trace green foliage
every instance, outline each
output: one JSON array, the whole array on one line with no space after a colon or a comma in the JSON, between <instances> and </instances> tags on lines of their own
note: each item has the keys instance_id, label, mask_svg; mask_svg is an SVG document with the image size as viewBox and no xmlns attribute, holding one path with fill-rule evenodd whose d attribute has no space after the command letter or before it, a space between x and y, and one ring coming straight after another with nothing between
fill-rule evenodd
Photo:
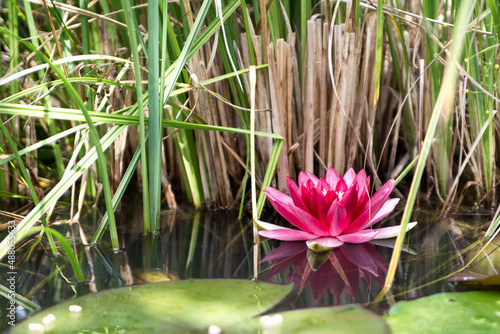
<instances>
[{"instance_id":1,"label":"green foliage","mask_svg":"<svg viewBox=\"0 0 500 334\"><path fill-rule=\"evenodd\" d=\"M419 190L430 188L442 199L444 213L459 201L456 195L462 193L491 207L496 205L498 191L499 141L497 108L499 85L498 49L500 33L498 1L472 2L473 20L469 26L459 20L459 3L449 1L387 2L383 7L364 2L231 0L205 1L149 1L146 6L134 6L132 0L110 1L47 2L47 7L25 1L8 1L8 11L1 15L2 64L0 71L1 158L0 195L32 199L36 205L19 224L20 235L26 235L40 217L46 228L58 200L82 178L80 198L67 198L73 204L97 200L102 191L107 211L92 239L97 243L108 225L115 250L119 247L113 213L135 174L141 183L144 202L144 232L154 234L159 231L159 213L164 206L175 207L175 198L191 200L195 207L211 206L222 207L240 206L241 211L252 198L254 218L259 216L266 200L261 190L271 183L279 188L300 169L320 175L331 165L368 169L377 184L403 170L406 176L419 156L404 222L408 220ZM52 158L44 162L39 155L44 145L50 145ZM35 187L39 179L49 179L52 188ZM0 258L6 254L6 240L0 244ZM83 206L79 204L70 216L79 216ZM255 66L255 77L249 78L249 66ZM53 253L57 253L54 242L48 234ZM457 86L454 80L456 73L460 74ZM498 221L488 234L494 234Z\"/></svg>"},{"instance_id":2,"label":"green foliage","mask_svg":"<svg viewBox=\"0 0 500 334\"><path fill-rule=\"evenodd\" d=\"M107 329L125 330L129 333L176 333L188 331L207 331L209 326L214 325L224 328L239 326L246 332L253 332L252 327L247 321L252 317L257 316L284 298L291 291L292 285L284 286L246 280L186 280L182 281L169 282L114 289L82 297L65 302L36 314L28 320L15 327L12 333L25 333L30 323L42 323L42 319L51 313L56 316L50 333L80 333L87 330L96 333L105 333ZM79 315L69 311L70 304L82 306L82 311Z\"/></svg>"},{"instance_id":3,"label":"green foliage","mask_svg":"<svg viewBox=\"0 0 500 334\"><path fill-rule=\"evenodd\" d=\"M372 333L389 333L388 324L379 316L358 306L315 308L277 313L259 316L284 298L290 292L291 286L241 280L187 280L185 281L160 283L110 290L78 298L39 312L14 328L12 334L25 332L30 323L40 323L51 314L55 316L55 320L46 327L52 333L78 333L89 331L96 333L103 333L112 330L122 330L128 333L165 333L206 332L211 327L218 327L225 333L257 333L278 330L289 333L358 333L368 331ZM82 306L81 314L69 312L70 305Z\"/></svg>"},{"instance_id":4,"label":"green foliage","mask_svg":"<svg viewBox=\"0 0 500 334\"><path fill-rule=\"evenodd\" d=\"M482 291L478 292L458 293L443 293L411 301L402 301L395 304L389 311L385 318L389 324L394 333L434 333L477 332L492 333L498 331L498 306L500 302L500 293L489 291Z\"/></svg>"}]
</instances>

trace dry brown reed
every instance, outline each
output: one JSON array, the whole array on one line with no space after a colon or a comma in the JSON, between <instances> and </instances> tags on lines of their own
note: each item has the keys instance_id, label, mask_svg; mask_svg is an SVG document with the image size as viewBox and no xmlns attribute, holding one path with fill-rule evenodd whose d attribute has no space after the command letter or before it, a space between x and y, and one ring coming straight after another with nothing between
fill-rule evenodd
<instances>
[{"instance_id":1,"label":"dry brown reed","mask_svg":"<svg viewBox=\"0 0 500 334\"><path fill-rule=\"evenodd\" d=\"M380 185L380 180L396 176L418 153L432 109L433 99L429 67L433 61L443 63L446 45L437 36L450 36L450 32L440 25L432 32L426 31L422 20L414 16L422 15L416 2L410 2L411 17L400 12L395 14L387 8L387 22L391 35L384 38L382 72L375 73L377 22L375 11L366 10L357 25L350 1L343 10L344 23L339 23L337 10L325 13L325 7L317 6L318 15L313 15L307 22L306 45L302 45L287 16L287 38L272 39L266 16L262 16L255 29L251 19L249 30L256 65L268 64L267 68L257 72L256 130L281 134L285 141L277 166L274 187L286 192L286 176L295 177L300 170L324 176L327 168L333 165L340 174L350 167L365 168L374 178L374 185ZM428 189L437 189L438 177L446 177L449 181L442 201L448 205L463 201L455 196L460 193L473 193L478 200L489 198L495 202L495 189L500 178L498 169L499 145L494 146L493 188L487 194L481 154L470 153L481 148L477 135L470 135L469 111L466 90L472 87L481 92L489 93L461 66L459 92L451 125L446 176L437 175L438 150L428 163L426 184ZM186 64L192 79L187 101L181 108L201 123L230 127L245 127L248 111L236 84L223 80L203 87L200 82L231 72L220 53L222 43L221 34L217 34ZM248 150L244 136L236 134L195 131L194 138L205 204L216 207L235 207L242 197L249 199L248 188L242 193ZM164 130L162 185L167 206L177 206L173 189L187 192L181 171L182 159L175 144L176 131ZM131 126L114 144L109 151L112 185L116 189L127 166L127 161L139 145L139 135ZM115 19L54 3L71 14L64 19L71 20L71 15L85 13L99 22L100 52L112 55L116 50L110 49L108 23L113 23L115 31L121 28ZM239 68L247 68L253 63L241 12L235 17L238 42L232 45ZM257 182L262 181L273 144L271 139L259 137L257 141ZM134 103L131 92L113 88L109 98L110 112L115 112ZM441 48L433 60L426 59L426 32ZM185 14L190 27L199 9L199 2L182 1L191 10ZM23 139L26 145L36 142L33 120L24 125L26 135ZM7 163L3 168L6 189L13 189L11 172ZM498 140L500 121L493 117L493 138ZM38 173L36 159L27 158L36 179ZM20 125L9 122L5 126L13 133L19 132ZM396 23L396 19L408 26L402 35ZM241 76L245 90L249 94L247 74ZM395 62L399 65L401 82L396 81ZM134 71L128 71L126 83L134 80ZM234 108L223 99L240 104L240 111ZM55 51L57 43L47 38L47 44ZM270 9L263 0L259 2L260 10ZM464 188L458 188L463 176L464 183L474 180ZM381 87L379 96L374 90L378 79ZM300 51L305 47L305 59L300 63ZM493 91L494 105L498 105L497 91ZM82 185L92 176L84 174ZM389 36L395 45L390 50ZM61 35L61 28L54 36ZM140 166L137 175L140 182ZM361 2L364 7L372 6Z\"/></svg>"}]
</instances>

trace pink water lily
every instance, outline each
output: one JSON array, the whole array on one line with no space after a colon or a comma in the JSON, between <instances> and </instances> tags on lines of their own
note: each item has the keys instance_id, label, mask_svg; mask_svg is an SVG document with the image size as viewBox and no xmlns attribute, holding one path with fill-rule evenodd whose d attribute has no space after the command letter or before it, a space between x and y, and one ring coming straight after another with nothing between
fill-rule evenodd
<instances>
[{"instance_id":1,"label":"pink water lily","mask_svg":"<svg viewBox=\"0 0 500 334\"><path fill-rule=\"evenodd\" d=\"M334 168L329 168L325 177L320 179L311 173L299 172L298 186L291 178L286 178L290 193L290 197L271 187L267 187L265 193L273 206L283 217L300 230L292 229L259 221L258 223L263 230L258 232L262 237L286 241L296 241L305 240L309 248L315 251L322 251L338 247L345 243L362 243L377 239L382 239L394 237L399 233L401 226L396 226L372 229L373 225L380 221L392 212L399 199L387 199L394 188L394 180L387 181L373 196L369 197L370 179L362 169L357 175L351 167L342 178L338 174ZM416 223L410 223L407 229L411 229Z\"/></svg>"}]
</instances>

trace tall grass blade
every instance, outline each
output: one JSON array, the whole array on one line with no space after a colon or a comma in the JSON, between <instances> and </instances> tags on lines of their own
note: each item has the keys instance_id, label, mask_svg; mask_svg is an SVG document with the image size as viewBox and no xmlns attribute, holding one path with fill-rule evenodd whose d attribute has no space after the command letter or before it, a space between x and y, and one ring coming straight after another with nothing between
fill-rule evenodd
<instances>
[{"instance_id":1,"label":"tall grass blade","mask_svg":"<svg viewBox=\"0 0 500 334\"><path fill-rule=\"evenodd\" d=\"M216 11L220 21L221 26L221 30L223 35L224 44L228 54L230 54L229 47L227 41L226 31L224 26L224 22L222 14L223 13L222 8L221 0L215 0ZM234 72L237 72L237 70L232 58L233 57L229 57L229 60L232 68ZM240 79L239 76L236 76L240 89L243 90L243 87Z\"/></svg>"},{"instance_id":2,"label":"tall grass blade","mask_svg":"<svg viewBox=\"0 0 500 334\"><path fill-rule=\"evenodd\" d=\"M146 234L151 230L150 201L147 154L146 147L144 116L144 99L142 91L142 86L140 60L137 39L138 32L136 30L136 25L129 0L121 0L125 11L125 17L128 28L128 32L134 65L135 78L136 84L136 95L139 112L139 125L140 137L141 159L141 170L143 194L143 208L144 230Z\"/></svg>"},{"instance_id":3,"label":"tall grass blade","mask_svg":"<svg viewBox=\"0 0 500 334\"><path fill-rule=\"evenodd\" d=\"M159 233L159 229L161 202L161 160L162 144L161 127L162 113L160 112L159 71L159 30L161 26L159 18L159 5L158 0L152 0L148 2L148 10L147 10L149 29L148 34L148 106L150 123L148 124L149 140L149 161L149 174L150 208L151 230L144 230L144 234L151 234L155 235Z\"/></svg>"},{"instance_id":4,"label":"tall grass blade","mask_svg":"<svg viewBox=\"0 0 500 334\"><path fill-rule=\"evenodd\" d=\"M132 158L128 165L127 169L123 175L120 183L114 194L112 202L113 204L113 209L116 210L123 197L128 186L134 174L140 159L141 152L140 148L138 148ZM98 243L101 239L107 226L108 222L108 216L107 211L101 221L92 239L91 243L93 244Z\"/></svg>"},{"instance_id":5,"label":"tall grass blade","mask_svg":"<svg viewBox=\"0 0 500 334\"><path fill-rule=\"evenodd\" d=\"M256 164L255 157L255 103L256 77L256 73L255 66L251 65L249 74L250 90L250 101L251 105L250 118L250 156L251 178L251 190L252 212L253 229L254 247L253 252L254 268L254 279L257 278L260 271L259 269L260 251L258 229L256 222L258 218L256 190L256 180L255 176L256 171L255 164Z\"/></svg>"},{"instance_id":6,"label":"tall grass blade","mask_svg":"<svg viewBox=\"0 0 500 334\"><path fill-rule=\"evenodd\" d=\"M375 84L374 99L372 102L375 107L378 103L380 91L381 77L382 73L383 53L383 41L384 25L383 4L383 0L378 0L377 5L377 25L376 46L376 50L375 71L376 75Z\"/></svg>"}]
</instances>

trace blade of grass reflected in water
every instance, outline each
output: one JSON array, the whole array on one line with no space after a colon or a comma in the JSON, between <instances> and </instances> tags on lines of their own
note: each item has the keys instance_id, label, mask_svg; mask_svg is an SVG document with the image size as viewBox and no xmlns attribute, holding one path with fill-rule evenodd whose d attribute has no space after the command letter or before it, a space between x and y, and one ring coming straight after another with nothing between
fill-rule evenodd
<instances>
[{"instance_id":1,"label":"blade of grass reflected in water","mask_svg":"<svg viewBox=\"0 0 500 334\"><path fill-rule=\"evenodd\" d=\"M194 270L194 265L195 255L197 243L199 228L200 230L201 212L197 210L194 214L190 240L189 244L189 248L187 256L185 271L188 277L192 277Z\"/></svg>"},{"instance_id":2,"label":"blade of grass reflected in water","mask_svg":"<svg viewBox=\"0 0 500 334\"><path fill-rule=\"evenodd\" d=\"M0 295L6 299L11 299L13 294L14 298L17 304L25 308L30 312L35 312L40 310L41 308L39 305L26 298L21 295L14 292L12 290L1 284L0 285Z\"/></svg>"},{"instance_id":3,"label":"blade of grass reflected in water","mask_svg":"<svg viewBox=\"0 0 500 334\"><path fill-rule=\"evenodd\" d=\"M58 231L51 228L37 227L32 227L28 232L28 234L33 234L42 231L49 233L55 237L60 243L69 260L75 274L75 276L78 282L84 282L85 280L83 273L77 258L71 246L64 236Z\"/></svg>"}]
</instances>

